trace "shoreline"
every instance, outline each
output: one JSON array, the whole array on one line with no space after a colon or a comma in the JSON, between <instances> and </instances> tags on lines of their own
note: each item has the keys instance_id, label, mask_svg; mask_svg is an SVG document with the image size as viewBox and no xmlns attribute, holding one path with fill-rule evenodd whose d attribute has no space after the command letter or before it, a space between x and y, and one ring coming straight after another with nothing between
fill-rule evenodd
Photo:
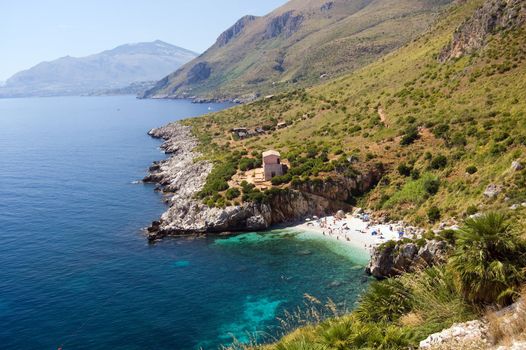
<instances>
[{"instance_id":1,"label":"shoreline","mask_svg":"<svg viewBox=\"0 0 526 350\"><path fill-rule=\"evenodd\" d=\"M337 241L351 246L366 252L371 258L375 248L388 241L397 241L404 238L414 238L418 235L413 232L412 228L407 229L402 223L375 223L363 216L346 214L345 217L328 216L320 218L307 219L303 222L283 227L287 229L296 230L307 232L328 240Z\"/></svg>"}]
</instances>

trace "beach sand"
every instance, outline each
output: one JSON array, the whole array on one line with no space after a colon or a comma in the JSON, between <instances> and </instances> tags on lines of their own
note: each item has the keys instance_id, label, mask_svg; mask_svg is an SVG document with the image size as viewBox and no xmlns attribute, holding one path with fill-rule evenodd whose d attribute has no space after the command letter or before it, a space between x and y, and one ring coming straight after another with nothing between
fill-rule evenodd
<instances>
[{"instance_id":1,"label":"beach sand","mask_svg":"<svg viewBox=\"0 0 526 350\"><path fill-rule=\"evenodd\" d=\"M373 248L387 241L400 239L399 230L403 232L401 228L392 224L373 224L361 218L348 215L345 218L339 219L333 216L324 217L319 219L307 221L290 228L294 229L306 231L324 236L325 238L335 240L353 245L355 247L366 250L371 254ZM408 236L406 233L402 238Z\"/></svg>"}]
</instances>

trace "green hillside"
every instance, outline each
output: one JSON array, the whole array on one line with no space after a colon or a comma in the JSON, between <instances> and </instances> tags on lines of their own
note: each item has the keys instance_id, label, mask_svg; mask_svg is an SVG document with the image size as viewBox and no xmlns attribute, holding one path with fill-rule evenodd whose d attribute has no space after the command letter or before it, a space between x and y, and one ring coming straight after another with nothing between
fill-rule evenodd
<instances>
[{"instance_id":1,"label":"green hillside","mask_svg":"<svg viewBox=\"0 0 526 350\"><path fill-rule=\"evenodd\" d=\"M146 93L144 97L176 97L225 98L250 97L270 94L300 86L309 86L341 75L361 67L405 44L428 28L438 13L450 0L294 0L263 17L245 16L218 38L216 43L202 55L174 73L159 82L156 87Z\"/></svg>"},{"instance_id":2,"label":"green hillside","mask_svg":"<svg viewBox=\"0 0 526 350\"><path fill-rule=\"evenodd\" d=\"M352 74L311 89L300 89L201 118L187 120L202 142L202 150L209 159L222 159L233 152L252 154L271 148L279 150L297 166L306 159L307 154L326 155L324 164L297 174L296 178L284 180L308 181L333 175L331 165L345 156L353 155L361 161L354 167L381 162L388 170L379 186L361 201L363 205L385 212L393 219L402 218L421 225L431 225L426 215L431 207L439 207L441 218L462 218L465 214L487 209L506 208L526 201L525 173L511 170L512 161L523 159L526 141L526 37L524 28L489 33L484 47L470 54L441 63L438 58L451 40L456 28L481 4L480 0L452 7L435 28L407 46ZM270 130L281 121L289 123L286 129L271 131L266 135L244 140L232 140L230 129L236 127L264 127ZM482 194L490 183L501 187L501 192L492 200ZM430 177L439 181L437 192L424 189Z\"/></svg>"}]
</instances>

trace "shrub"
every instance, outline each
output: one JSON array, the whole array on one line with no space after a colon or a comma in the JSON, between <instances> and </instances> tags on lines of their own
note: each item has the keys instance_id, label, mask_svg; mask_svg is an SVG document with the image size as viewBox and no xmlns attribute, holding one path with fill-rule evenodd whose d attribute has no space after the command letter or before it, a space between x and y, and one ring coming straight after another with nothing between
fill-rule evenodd
<instances>
[{"instance_id":1,"label":"shrub","mask_svg":"<svg viewBox=\"0 0 526 350\"><path fill-rule=\"evenodd\" d=\"M468 215L468 216L476 214L478 211L478 207L473 205L469 206L466 210L466 215Z\"/></svg>"},{"instance_id":2,"label":"shrub","mask_svg":"<svg viewBox=\"0 0 526 350\"><path fill-rule=\"evenodd\" d=\"M443 155L439 154L432 159L430 165L431 168L436 170L445 168L447 164L447 157Z\"/></svg>"},{"instance_id":3,"label":"shrub","mask_svg":"<svg viewBox=\"0 0 526 350\"><path fill-rule=\"evenodd\" d=\"M420 171L417 169L412 169L410 174L412 179L414 180L418 180L420 177Z\"/></svg>"},{"instance_id":4,"label":"shrub","mask_svg":"<svg viewBox=\"0 0 526 350\"><path fill-rule=\"evenodd\" d=\"M433 240L435 237L435 233L431 230L428 231L423 234L423 238L427 240Z\"/></svg>"},{"instance_id":5,"label":"shrub","mask_svg":"<svg viewBox=\"0 0 526 350\"><path fill-rule=\"evenodd\" d=\"M237 188L231 188L226 191L225 195L228 200L232 200L240 196L241 193L239 189Z\"/></svg>"},{"instance_id":6,"label":"shrub","mask_svg":"<svg viewBox=\"0 0 526 350\"><path fill-rule=\"evenodd\" d=\"M272 185L277 186L283 184L289 183L292 179L292 175L289 173L287 174L273 177L271 180Z\"/></svg>"},{"instance_id":7,"label":"shrub","mask_svg":"<svg viewBox=\"0 0 526 350\"><path fill-rule=\"evenodd\" d=\"M430 222L433 223L439 220L441 216L441 214L439 208L435 206L433 206L429 208L427 212L427 216Z\"/></svg>"},{"instance_id":8,"label":"shrub","mask_svg":"<svg viewBox=\"0 0 526 350\"><path fill-rule=\"evenodd\" d=\"M471 165L466 168L466 172L469 174L473 174L477 172L478 170L476 166Z\"/></svg>"},{"instance_id":9,"label":"shrub","mask_svg":"<svg viewBox=\"0 0 526 350\"><path fill-rule=\"evenodd\" d=\"M404 163L403 163L398 166L398 171L400 175L407 177L411 175L412 168L408 166Z\"/></svg>"},{"instance_id":10,"label":"shrub","mask_svg":"<svg viewBox=\"0 0 526 350\"><path fill-rule=\"evenodd\" d=\"M426 192L431 195L435 195L438 191L440 187L440 182L438 179L434 178L429 178L425 180L423 184L423 187Z\"/></svg>"},{"instance_id":11,"label":"shrub","mask_svg":"<svg viewBox=\"0 0 526 350\"><path fill-rule=\"evenodd\" d=\"M410 310L410 297L409 290L402 284L400 279L396 278L392 278L387 280L378 282L373 282L365 294L360 299L356 312L360 320L370 322L389 322L396 321L403 314Z\"/></svg>"},{"instance_id":12,"label":"shrub","mask_svg":"<svg viewBox=\"0 0 526 350\"><path fill-rule=\"evenodd\" d=\"M198 195L201 199L215 194L222 191L226 190L230 187L227 182L237 171L237 164L231 157L225 161L221 163L215 165L211 172L208 176L205 184L203 188Z\"/></svg>"},{"instance_id":13,"label":"shrub","mask_svg":"<svg viewBox=\"0 0 526 350\"><path fill-rule=\"evenodd\" d=\"M449 229L445 229L447 230L442 230L439 234L440 237L444 240L448 242L449 244L454 245L456 241L457 232L455 230Z\"/></svg>"},{"instance_id":14,"label":"shrub","mask_svg":"<svg viewBox=\"0 0 526 350\"><path fill-rule=\"evenodd\" d=\"M239 162L239 170L244 171L250 170L256 168L262 162L258 159L252 158L242 158Z\"/></svg>"},{"instance_id":15,"label":"shrub","mask_svg":"<svg viewBox=\"0 0 526 350\"><path fill-rule=\"evenodd\" d=\"M418 129L416 127L412 126L405 130L405 131L400 142L401 145L409 145L415 142L419 137Z\"/></svg>"},{"instance_id":16,"label":"shrub","mask_svg":"<svg viewBox=\"0 0 526 350\"><path fill-rule=\"evenodd\" d=\"M460 281L463 294L468 301L481 305L496 303L506 304L510 302L521 284L525 281L526 253L526 244L519 235L513 232L505 215L498 213L489 213L474 219L467 219L463 227L458 234L456 250L450 258L449 265Z\"/></svg>"},{"instance_id":17,"label":"shrub","mask_svg":"<svg viewBox=\"0 0 526 350\"><path fill-rule=\"evenodd\" d=\"M433 128L433 134L438 138L446 138L449 130L449 125L445 124L439 124Z\"/></svg>"}]
</instances>

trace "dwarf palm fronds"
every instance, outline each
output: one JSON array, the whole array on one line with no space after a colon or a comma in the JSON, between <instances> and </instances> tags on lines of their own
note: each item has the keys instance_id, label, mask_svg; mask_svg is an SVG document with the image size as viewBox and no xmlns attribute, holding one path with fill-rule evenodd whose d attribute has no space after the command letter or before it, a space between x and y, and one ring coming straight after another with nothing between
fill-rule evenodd
<instances>
[{"instance_id":1,"label":"dwarf palm fronds","mask_svg":"<svg viewBox=\"0 0 526 350\"><path fill-rule=\"evenodd\" d=\"M520 284L525 280L526 254L526 244L519 235L514 233L506 219L505 215L497 213L489 213L481 217L467 220L464 226L459 232L456 249L450 259L449 265L458 278L461 286L462 293L468 301L478 304L490 304L495 302L508 303Z\"/></svg>"},{"instance_id":2,"label":"dwarf palm fronds","mask_svg":"<svg viewBox=\"0 0 526 350\"><path fill-rule=\"evenodd\" d=\"M375 322L384 322L395 321L403 314L409 311L411 307L411 294L409 290L399 278L393 278L383 281L373 282L365 294L361 297L356 313L361 320Z\"/></svg>"}]
</instances>

